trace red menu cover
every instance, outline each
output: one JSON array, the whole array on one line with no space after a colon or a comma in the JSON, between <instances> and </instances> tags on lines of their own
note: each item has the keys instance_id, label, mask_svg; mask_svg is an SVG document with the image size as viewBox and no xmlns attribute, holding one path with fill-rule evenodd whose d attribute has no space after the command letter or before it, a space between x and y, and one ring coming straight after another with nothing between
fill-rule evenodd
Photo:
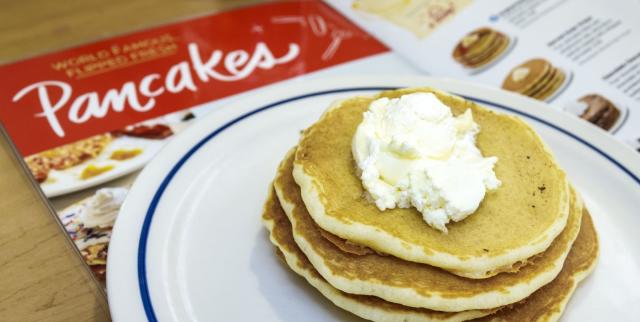
<instances>
[{"instance_id":1,"label":"red menu cover","mask_svg":"<svg viewBox=\"0 0 640 322\"><path fill-rule=\"evenodd\" d=\"M104 278L111 229L121 204L138 170L174 135L192 122L191 107L283 80L388 51L386 47L321 1L270 3L197 18L124 35L5 65L0 67L0 119L45 194L49 197L60 219L87 262L99 278Z\"/></svg>"},{"instance_id":2,"label":"red menu cover","mask_svg":"<svg viewBox=\"0 0 640 322\"><path fill-rule=\"evenodd\" d=\"M126 125L320 69L386 51L385 47L325 4L318 2L285 2L257 6L208 16L125 35L15 63L0 67L0 118L23 155L28 155L93 135L121 128ZM349 42L340 42L339 37L349 37ZM338 40L340 47L335 49Z\"/></svg>"}]
</instances>

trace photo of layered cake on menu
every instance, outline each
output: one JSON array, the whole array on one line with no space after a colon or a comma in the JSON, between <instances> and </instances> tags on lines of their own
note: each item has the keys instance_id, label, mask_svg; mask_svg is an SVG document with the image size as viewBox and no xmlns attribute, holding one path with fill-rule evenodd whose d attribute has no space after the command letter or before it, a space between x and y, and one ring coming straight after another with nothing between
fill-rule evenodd
<instances>
[{"instance_id":1,"label":"photo of layered cake on menu","mask_svg":"<svg viewBox=\"0 0 640 322\"><path fill-rule=\"evenodd\" d=\"M74 203L58 212L58 216L66 231L69 235L94 274L101 283L105 283L107 258L109 242L111 238L112 229L121 206L128 192L128 188L122 187L100 188L91 196Z\"/></svg>"},{"instance_id":2,"label":"photo of layered cake on menu","mask_svg":"<svg viewBox=\"0 0 640 322\"><path fill-rule=\"evenodd\" d=\"M506 54L515 43L515 39L510 38L506 34L488 27L483 27L475 30L464 36L458 43L453 51L452 56L456 61L466 68L477 71L497 61L502 55Z\"/></svg>"},{"instance_id":3,"label":"photo of layered cake on menu","mask_svg":"<svg viewBox=\"0 0 640 322\"><path fill-rule=\"evenodd\" d=\"M627 119L628 115L628 110L626 107L613 104L610 100L599 94L588 94L581 97L574 102L570 102L565 105L565 110L607 131L614 133L620 128Z\"/></svg>"}]
</instances>

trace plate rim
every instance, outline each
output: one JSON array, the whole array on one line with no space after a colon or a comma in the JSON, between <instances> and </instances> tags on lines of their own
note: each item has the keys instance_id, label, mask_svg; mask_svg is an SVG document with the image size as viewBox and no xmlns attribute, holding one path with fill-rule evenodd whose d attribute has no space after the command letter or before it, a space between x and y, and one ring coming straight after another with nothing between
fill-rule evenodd
<instances>
[{"instance_id":1,"label":"plate rim","mask_svg":"<svg viewBox=\"0 0 640 322\"><path fill-rule=\"evenodd\" d=\"M293 101L311 97L345 92L362 91L379 91L389 89L415 86L419 84L439 88L482 104L494 106L539 122L571 137L614 164L640 186L640 167L632 166L640 163L640 156L632 149L609 134L584 121L578 119L559 109L554 108L545 103L495 88L451 79L419 76L400 76L388 77L354 76L352 77L329 77L293 84L286 82L262 88L264 90L250 98L241 99L211 112L173 139L149 162L133 185L114 227L110 250L121 249L124 233L134 231L129 238L137 240L137 258L129 262L137 273L136 287L139 301L135 303L122 301L115 293L124 284L114 270L119 265L127 264L126 260L121 258L121 252L116 250L109 258L107 266L107 282L111 314L115 320L134 310L142 310L147 321L157 321L151 300L146 278L146 243L155 208L161 199L164 191L184 163L201 147L218 134L237 123L261 112ZM131 205L144 200L149 200L141 227L121 228L137 214L131 211ZM484 96L494 96L499 101L511 101L514 107L461 93L481 91ZM163 178L159 185L148 183L141 179L153 176L157 177L160 172ZM185 143L189 148L183 153L175 153L184 150ZM148 191L152 191L153 198L148 198ZM545 117L533 115L543 113ZM246 106L252 106L246 112ZM535 112L536 108L544 112ZM120 309L127 305L129 309ZM531 107L534 112L527 112ZM202 137L201 133L208 133Z\"/></svg>"}]
</instances>

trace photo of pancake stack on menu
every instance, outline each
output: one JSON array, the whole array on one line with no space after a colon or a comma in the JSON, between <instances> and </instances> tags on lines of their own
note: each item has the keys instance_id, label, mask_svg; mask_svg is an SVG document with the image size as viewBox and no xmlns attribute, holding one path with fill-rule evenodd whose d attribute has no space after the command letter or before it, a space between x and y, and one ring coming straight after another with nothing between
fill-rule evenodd
<instances>
[{"instance_id":1,"label":"photo of pancake stack on menu","mask_svg":"<svg viewBox=\"0 0 640 322\"><path fill-rule=\"evenodd\" d=\"M491 63L505 53L511 42L508 36L496 30L487 27L483 27L472 31L461 39L454 49L452 55L454 59L466 68L475 69L482 67Z\"/></svg>"},{"instance_id":2,"label":"photo of pancake stack on menu","mask_svg":"<svg viewBox=\"0 0 640 322\"><path fill-rule=\"evenodd\" d=\"M549 99L559 92L568 80L567 76L561 69L554 67L551 63L544 59L536 58L525 62L512 69L502 83L502 88L511 91L543 101Z\"/></svg>"},{"instance_id":3,"label":"photo of pancake stack on menu","mask_svg":"<svg viewBox=\"0 0 640 322\"><path fill-rule=\"evenodd\" d=\"M382 92L372 97L360 96L334 102L315 123L302 132L299 143L282 158L261 216L278 255L290 269L302 277L333 304L362 318L375 321L554 321L559 319L578 285L596 266L599 249L597 233L587 208L546 145L533 129L517 117L496 113L465 99L432 88L410 88Z\"/></svg>"}]
</instances>

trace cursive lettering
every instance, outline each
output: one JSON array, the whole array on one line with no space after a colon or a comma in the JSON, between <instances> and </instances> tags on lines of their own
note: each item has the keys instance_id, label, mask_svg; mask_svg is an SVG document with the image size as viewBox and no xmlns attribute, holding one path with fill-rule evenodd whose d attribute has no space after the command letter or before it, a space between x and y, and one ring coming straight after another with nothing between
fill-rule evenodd
<instances>
[{"instance_id":1,"label":"cursive lettering","mask_svg":"<svg viewBox=\"0 0 640 322\"><path fill-rule=\"evenodd\" d=\"M97 91L93 91L79 94L73 98L73 89L71 85L65 82L56 80L48 80L35 83L25 87L16 93L13 98L13 102L17 102L30 93L36 91L42 112L35 113L35 117L44 117L55 134L60 137L65 137L65 131L61 125L58 115L67 107L67 121L76 124L83 124L94 118L104 118L111 112L122 112L128 107L137 112L146 112L152 110L156 104L157 98L166 93L179 93L185 90L196 92L198 88L194 80L198 80L205 83L214 80L224 82L238 81L248 77L257 69L267 70L291 61L299 56L300 49L298 44L293 43L289 44L287 53L277 58L264 42L258 42L251 53L244 50L235 50L225 53L220 50L214 50L205 61L201 55L198 45L192 42L188 46L189 60L179 62L170 67L164 76L159 73L152 73L144 76L137 84L133 81L126 82L118 89L109 89L102 98ZM61 95L54 95L54 92L61 92Z\"/></svg>"}]
</instances>

